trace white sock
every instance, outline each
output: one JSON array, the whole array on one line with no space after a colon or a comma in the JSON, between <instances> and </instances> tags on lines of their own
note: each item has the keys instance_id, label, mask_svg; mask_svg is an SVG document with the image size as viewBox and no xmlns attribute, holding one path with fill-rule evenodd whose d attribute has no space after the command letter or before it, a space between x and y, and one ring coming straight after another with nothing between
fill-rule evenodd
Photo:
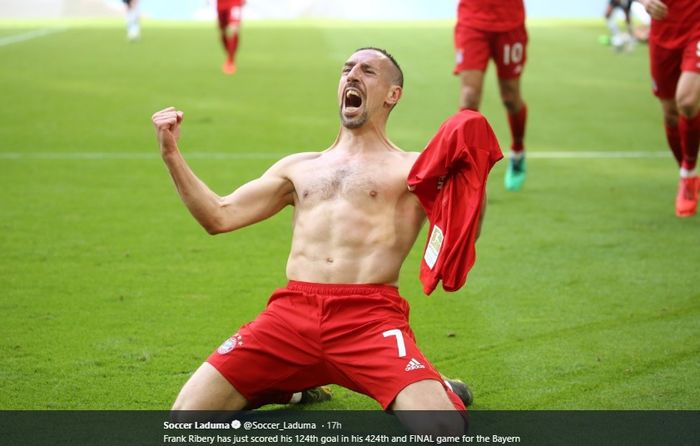
<instances>
[{"instance_id":1,"label":"white sock","mask_svg":"<svg viewBox=\"0 0 700 446\"><path fill-rule=\"evenodd\" d=\"M517 152L511 150L510 153L510 158L514 160L519 160L523 158L524 158L524 150Z\"/></svg>"},{"instance_id":2,"label":"white sock","mask_svg":"<svg viewBox=\"0 0 700 446\"><path fill-rule=\"evenodd\" d=\"M680 177L683 178L687 178L697 176L697 172L695 168L691 170L686 169L682 167L681 166L680 173Z\"/></svg>"},{"instance_id":3,"label":"white sock","mask_svg":"<svg viewBox=\"0 0 700 446\"><path fill-rule=\"evenodd\" d=\"M138 9L133 8L135 9L129 9L126 16L127 20L127 26L130 28L138 28L139 24L139 13Z\"/></svg>"},{"instance_id":4,"label":"white sock","mask_svg":"<svg viewBox=\"0 0 700 446\"><path fill-rule=\"evenodd\" d=\"M614 14L608 19L607 20L607 25L612 35L617 35L619 32L619 27L618 27L616 19L614 18Z\"/></svg>"},{"instance_id":5,"label":"white sock","mask_svg":"<svg viewBox=\"0 0 700 446\"><path fill-rule=\"evenodd\" d=\"M301 402L302 394L302 392L297 392L293 394L289 402L289 404L297 404Z\"/></svg>"}]
</instances>

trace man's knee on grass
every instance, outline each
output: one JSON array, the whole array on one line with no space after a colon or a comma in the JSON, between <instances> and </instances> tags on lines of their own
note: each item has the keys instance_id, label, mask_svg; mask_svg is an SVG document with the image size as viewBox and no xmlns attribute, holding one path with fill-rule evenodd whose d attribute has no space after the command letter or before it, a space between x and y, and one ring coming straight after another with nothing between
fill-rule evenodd
<instances>
[{"instance_id":1,"label":"man's knee on grass","mask_svg":"<svg viewBox=\"0 0 700 446\"><path fill-rule=\"evenodd\" d=\"M467 429L466 419L463 415L463 407L458 407L450 398L442 382L435 380L423 380L409 385L400 392L392 404L391 409L403 424L415 434L429 434L443 436L458 436L464 434Z\"/></svg>"},{"instance_id":2,"label":"man's knee on grass","mask_svg":"<svg viewBox=\"0 0 700 446\"><path fill-rule=\"evenodd\" d=\"M178 395L172 408L172 412L185 411L230 411L241 410L246 407L247 401L211 364L204 362L195 372L185 384Z\"/></svg>"}]
</instances>

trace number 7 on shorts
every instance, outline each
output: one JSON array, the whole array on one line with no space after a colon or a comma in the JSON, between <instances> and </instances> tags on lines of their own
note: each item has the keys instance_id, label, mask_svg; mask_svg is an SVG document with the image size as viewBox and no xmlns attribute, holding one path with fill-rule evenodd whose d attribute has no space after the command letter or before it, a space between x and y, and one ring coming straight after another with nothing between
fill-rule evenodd
<instances>
[{"instance_id":1,"label":"number 7 on shorts","mask_svg":"<svg viewBox=\"0 0 700 446\"><path fill-rule=\"evenodd\" d=\"M394 336L396 339L398 351L398 357L400 358L406 356L406 349L404 340L402 332L398 329L391 329L382 333L384 337Z\"/></svg>"}]
</instances>

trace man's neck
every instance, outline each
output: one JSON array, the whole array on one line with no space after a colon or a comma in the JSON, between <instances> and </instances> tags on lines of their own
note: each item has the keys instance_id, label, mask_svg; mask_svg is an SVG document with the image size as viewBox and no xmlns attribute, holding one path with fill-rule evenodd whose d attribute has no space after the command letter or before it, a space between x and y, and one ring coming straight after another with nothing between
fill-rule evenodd
<instances>
[{"instance_id":1,"label":"man's neck","mask_svg":"<svg viewBox=\"0 0 700 446\"><path fill-rule=\"evenodd\" d=\"M384 127L367 123L361 127L352 129L341 126L340 130L335 142L332 147L356 153L389 150L393 150L398 148L387 138Z\"/></svg>"}]
</instances>

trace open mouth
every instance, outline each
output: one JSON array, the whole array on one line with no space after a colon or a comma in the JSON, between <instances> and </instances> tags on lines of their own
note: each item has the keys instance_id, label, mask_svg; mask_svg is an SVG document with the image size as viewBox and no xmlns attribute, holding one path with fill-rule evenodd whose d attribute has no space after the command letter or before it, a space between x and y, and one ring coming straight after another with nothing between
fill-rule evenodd
<instances>
[{"instance_id":1,"label":"open mouth","mask_svg":"<svg viewBox=\"0 0 700 446\"><path fill-rule=\"evenodd\" d=\"M346 112L350 113L357 112L363 103L363 99L361 93L357 89L350 87L345 91L344 100L344 108Z\"/></svg>"}]
</instances>

